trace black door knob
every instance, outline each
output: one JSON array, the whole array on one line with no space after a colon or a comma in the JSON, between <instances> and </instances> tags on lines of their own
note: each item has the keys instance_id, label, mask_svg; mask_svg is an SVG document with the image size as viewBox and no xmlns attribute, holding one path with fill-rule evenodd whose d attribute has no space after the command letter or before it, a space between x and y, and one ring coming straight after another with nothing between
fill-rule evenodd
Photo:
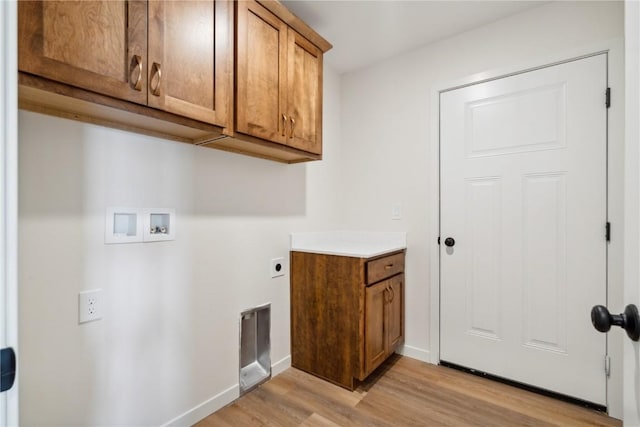
<instances>
[{"instance_id":1,"label":"black door knob","mask_svg":"<svg viewBox=\"0 0 640 427\"><path fill-rule=\"evenodd\" d=\"M447 247L453 247L455 244L455 240L453 238L449 237L447 238L446 238L444 242Z\"/></svg>"},{"instance_id":2,"label":"black door knob","mask_svg":"<svg viewBox=\"0 0 640 427\"><path fill-rule=\"evenodd\" d=\"M594 306L591 311L591 320L595 329L601 332L608 332L612 325L621 327L626 330L627 334L632 340L637 341L640 339L640 316L637 308L634 304L626 305L625 312L618 315L611 315L607 308L601 305Z\"/></svg>"}]
</instances>

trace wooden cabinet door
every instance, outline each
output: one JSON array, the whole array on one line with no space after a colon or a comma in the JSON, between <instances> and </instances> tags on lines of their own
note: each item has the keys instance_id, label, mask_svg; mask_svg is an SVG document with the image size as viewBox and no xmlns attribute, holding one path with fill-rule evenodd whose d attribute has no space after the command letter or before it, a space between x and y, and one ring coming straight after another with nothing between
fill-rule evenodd
<instances>
[{"instance_id":1,"label":"wooden cabinet door","mask_svg":"<svg viewBox=\"0 0 640 427\"><path fill-rule=\"evenodd\" d=\"M392 353L403 340L404 325L403 312L403 285L404 275L400 275L394 277L389 280L390 284L391 294L389 299L387 315L388 347L388 352Z\"/></svg>"},{"instance_id":2,"label":"wooden cabinet door","mask_svg":"<svg viewBox=\"0 0 640 427\"><path fill-rule=\"evenodd\" d=\"M387 353L387 348L388 344L385 321L387 308L387 303L389 296L388 285L389 287L389 280L370 286L365 289L365 366L366 376L370 373L385 360Z\"/></svg>"},{"instance_id":3,"label":"wooden cabinet door","mask_svg":"<svg viewBox=\"0 0 640 427\"><path fill-rule=\"evenodd\" d=\"M22 1L18 3L19 25L19 43L18 64L19 70L113 97L143 104L147 102L146 80L147 72L147 4L143 1L107 1Z\"/></svg>"},{"instance_id":4,"label":"wooden cabinet door","mask_svg":"<svg viewBox=\"0 0 640 427\"><path fill-rule=\"evenodd\" d=\"M231 89L231 57L232 17L231 4L225 0L209 1L163 1L151 0L149 4L149 67L148 104L152 107L223 127L228 125L229 108Z\"/></svg>"},{"instance_id":5,"label":"wooden cabinet door","mask_svg":"<svg viewBox=\"0 0 640 427\"><path fill-rule=\"evenodd\" d=\"M288 118L286 114L287 62L287 25L257 2L251 1L237 1L237 30L236 81L236 131L248 135L280 143L286 143L285 128L288 124Z\"/></svg>"},{"instance_id":6,"label":"wooden cabinet door","mask_svg":"<svg viewBox=\"0 0 640 427\"><path fill-rule=\"evenodd\" d=\"M290 123L287 132L287 145L316 154L322 154L322 92L323 60L322 51L294 30L288 29L288 70L287 113Z\"/></svg>"}]
</instances>

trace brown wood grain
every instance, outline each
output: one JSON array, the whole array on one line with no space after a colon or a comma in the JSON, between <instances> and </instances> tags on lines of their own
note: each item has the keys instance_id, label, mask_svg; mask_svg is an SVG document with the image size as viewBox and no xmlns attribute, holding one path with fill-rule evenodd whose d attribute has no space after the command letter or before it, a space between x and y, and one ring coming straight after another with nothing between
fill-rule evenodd
<instances>
[{"instance_id":1,"label":"brown wood grain","mask_svg":"<svg viewBox=\"0 0 640 427\"><path fill-rule=\"evenodd\" d=\"M278 17L294 30L300 34L316 46L324 53L331 49L332 45L303 21L290 11L278 0L259 0L259 3Z\"/></svg>"},{"instance_id":2,"label":"brown wood grain","mask_svg":"<svg viewBox=\"0 0 640 427\"><path fill-rule=\"evenodd\" d=\"M383 281L366 288L365 335L365 377L367 376L385 360L388 355L387 310L388 302L390 296L389 285L388 281Z\"/></svg>"},{"instance_id":3,"label":"brown wood grain","mask_svg":"<svg viewBox=\"0 0 640 427\"><path fill-rule=\"evenodd\" d=\"M404 271L404 253L402 252L397 253L375 259L367 262L366 266L367 272L367 284L373 284L379 281L397 274Z\"/></svg>"},{"instance_id":4,"label":"brown wood grain","mask_svg":"<svg viewBox=\"0 0 640 427\"><path fill-rule=\"evenodd\" d=\"M387 337L388 343L387 347L389 353L393 353L404 340L404 273L391 278L389 281L389 286L391 294L388 305L387 318Z\"/></svg>"},{"instance_id":5,"label":"brown wood grain","mask_svg":"<svg viewBox=\"0 0 640 427\"><path fill-rule=\"evenodd\" d=\"M103 94L133 102L145 104L147 100L146 91L135 90L130 79L132 75L131 64L133 54L142 58L143 86L146 82L147 11L146 2L105 0L85 2L53 1L21 1L18 5L18 62L19 70ZM137 78L138 73L134 73L132 77Z\"/></svg>"},{"instance_id":6,"label":"brown wood grain","mask_svg":"<svg viewBox=\"0 0 640 427\"><path fill-rule=\"evenodd\" d=\"M285 107L287 83L286 57L287 27L285 23L253 0L236 2L237 17L236 87L236 128L238 132L270 141L281 143L285 142L285 122L281 117L286 114Z\"/></svg>"},{"instance_id":7,"label":"brown wood grain","mask_svg":"<svg viewBox=\"0 0 640 427\"><path fill-rule=\"evenodd\" d=\"M358 258L291 252L291 333L292 365L348 388L353 388L356 356L359 318L359 288L363 283L363 275L362 260Z\"/></svg>"},{"instance_id":8,"label":"brown wood grain","mask_svg":"<svg viewBox=\"0 0 640 427\"><path fill-rule=\"evenodd\" d=\"M308 152L322 154L322 95L323 73L323 60L322 51L295 31L289 28L288 35L288 65L287 112L290 122L286 144Z\"/></svg>"},{"instance_id":9,"label":"brown wood grain","mask_svg":"<svg viewBox=\"0 0 640 427\"><path fill-rule=\"evenodd\" d=\"M149 14L148 61L149 65L149 93L148 102L150 106L205 122L224 127L229 125L227 104L231 86L229 74L232 67L229 49L229 40L232 36L232 6L227 0L215 1L189 1L175 2L151 1L148 6ZM216 50L216 46L228 47ZM161 75L156 72L159 67Z\"/></svg>"},{"instance_id":10,"label":"brown wood grain","mask_svg":"<svg viewBox=\"0 0 640 427\"><path fill-rule=\"evenodd\" d=\"M322 425L337 426L447 426L456 427L483 426L504 427L527 426L589 426L620 427L622 422L602 413L469 374L399 356L394 356L389 359L352 393L294 368L290 368L228 406L202 420L196 427L225 426L229 425L266 426L280 425L289 426Z\"/></svg>"},{"instance_id":11,"label":"brown wood grain","mask_svg":"<svg viewBox=\"0 0 640 427\"><path fill-rule=\"evenodd\" d=\"M299 46L308 46L305 52L315 50L314 57L298 51L295 68L296 105L288 108L288 22L314 40L313 31L294 17L279 2L268 9L254 1L206 0L172 2L154 1L19 1L19 59L21 108L58 116L288 163L321 159L322 54L301 36L290 37ZM234 30L239 51L234 58ZM296 135L287 146L288 130ZM290 120L292 113L298 117L295 128ZM311 76L303 82L302 75ZM57 95L78 99L73 101Z\"/></svg>"},{"instance_id":12,"label":"brown wood grain","mask_svg":"<svg viewBox=\"0 0 640 427\"><path fill-rule=\"evenodd\" d=\"M372 259L357 258L298 252L291 252L291 349L293 366L352 390L357 384L357 380L363 380L386 359L393 353L404 337L404 277L402 273L404 264L404 251ZM378 261L386 275L391 275L391 271L383 267L392 261L397 267L392 270L396 275L372 286L365 286L365 266Z\"/></svg>"}]
</instances>

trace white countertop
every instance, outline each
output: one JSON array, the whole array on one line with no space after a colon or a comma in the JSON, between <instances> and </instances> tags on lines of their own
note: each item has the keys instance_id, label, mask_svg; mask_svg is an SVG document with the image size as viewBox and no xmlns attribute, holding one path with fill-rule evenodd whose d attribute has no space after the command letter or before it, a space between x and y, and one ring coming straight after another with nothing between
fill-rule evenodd
<instances>
[{"instance_id":1,"label":"white countertop","mask_svg":"<svg viewBox=\"0 0 640 427\"><path fill-rule=\"evenodd\" d=\"M368 258L399 250L406 249L406 232L362 232L334 231L332 232L314 232L292 233L290 236L290 247L291 251L304 252L363 258Z\"/></svg>"}]
</instances>

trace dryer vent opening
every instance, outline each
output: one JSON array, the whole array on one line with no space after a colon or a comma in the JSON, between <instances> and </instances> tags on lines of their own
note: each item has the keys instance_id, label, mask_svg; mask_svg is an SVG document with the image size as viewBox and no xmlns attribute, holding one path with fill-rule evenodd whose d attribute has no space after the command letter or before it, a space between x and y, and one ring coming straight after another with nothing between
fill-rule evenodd
<instances>
[{"instance_id":1,"label":"dryer vent opening","mask_svg":"<svg viewBox=\"0 0 640 427\"><path fill-rule=\"evenodd\" d=\"M246 311L241 314L240 326L240 371L239 375L240 393L241 395L247 392L271 377L270 340L270 304L258 307Z\"/></svg>"}]
</instances>

